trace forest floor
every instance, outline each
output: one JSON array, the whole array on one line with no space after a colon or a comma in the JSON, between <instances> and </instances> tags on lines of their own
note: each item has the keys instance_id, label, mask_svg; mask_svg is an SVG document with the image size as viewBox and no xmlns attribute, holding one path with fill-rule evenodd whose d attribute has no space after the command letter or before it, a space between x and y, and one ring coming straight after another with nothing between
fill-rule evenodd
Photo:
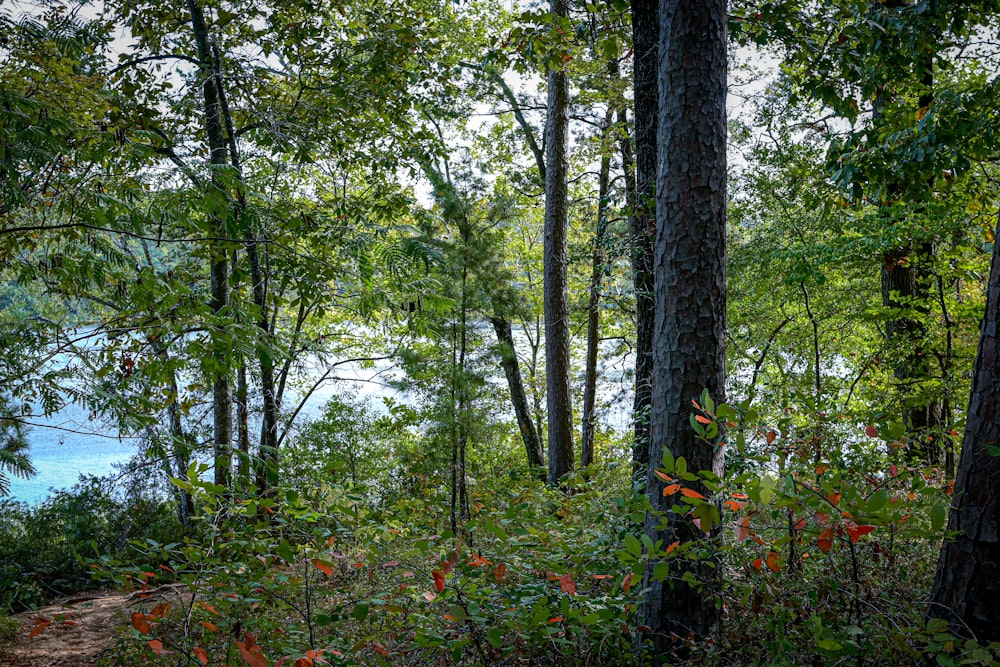
<instances>
[{"instance_id":1,"label":"forest floor","mask_svg":"<svg viewBox=\"0 0 1000 667\"><path fill-rule=\"evenodd\" d=\"M124 595L97 592L89 595L79 595L59 600L48 606L14 616L20 627L13 645L0 649L0 667L96 667L100 653L113 644L120 628L124 627L138 600L134 594Z\"/></svg>"}]
</instances>

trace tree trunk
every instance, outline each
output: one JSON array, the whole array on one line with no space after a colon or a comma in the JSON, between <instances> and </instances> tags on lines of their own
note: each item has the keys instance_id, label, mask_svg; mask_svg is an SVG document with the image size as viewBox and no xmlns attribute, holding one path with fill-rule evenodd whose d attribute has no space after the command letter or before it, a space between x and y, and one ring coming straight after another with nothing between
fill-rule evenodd
<instances>
[{"instance_id":1,"label":"tree trunk","mask_svg":"<svg viewBox=\"0 0 1000 667\"><path fill-rule=\"evenodd\" d=\"M506 377L517 422L525 448L528 464L533 468L544 468L545 462L541 441L532 418L531 410L525 390L515 349L510 322L501 316L494 315L490 320L498 340L501 362Z\"/></svg>"},{"instance_id":2,"label":"tree trunk","mask_svg":"<svg viewBox=\"0 0 1000 667\"><path fill-rule=\"evenodd\" d=\"M548 481L554 485L573 468L574 458L570 354L570 327L567 272L569 87L566 71L560 68L549 72L546 135L545 212L544 233L544 295L549 460ZM569 16L568 0L550 0L550 10L556 19Z\"/></svg>"},{"instance_id":3,"label":"tree trunk","mask_svg":"<svg viewBox=\"0 0 1000 667\"><path fill-rule=\"evenodd\" d=\"M928 615L947 619L953 632L960 636L971 636L982 642L1000 641L1000 458L990 451L1000 443L1000 246L995 245L989 279L985 314L974 371L964 439L959 462L953 503L947 529L960 532L956 540L944 542L935 578Z\"/></svg>"},{"instance_id":4,"label":"tree trunk","mask_svg":"<svg viewBox=\"0 0 1000 667\"><path fill-rule=\"evenodd\" d=\"M192 22L192 27L200 62L200 73L203 79L204 122L209 144L212 186L221 192L220 203L211 214L217 237L227 237L225 222L228 211L228 198L219 167L227 164L227 149L223 126L219 93L213 67L208 29L202 9L195 0L187 0ZM232 410L233 398L229 375L229 350L231 346L226 340L225 327L218 323L211 329L211 341L215 365L213 383L213 451L215 484L228 487L231 480L233 427ZM222 312L228 308L230 291L227 251L220 242L213 242L210 249L211 297L211 308L217 319L223 317Z\"/></svg>"},{"instance_id":5,"label":"tree trunk","mask_svg":"<svg viewBox=\"0 0 1000 667\"><path fill-rule=\"evenodd\" d=\"M594 430L596 423L595 415L600 314L600 291L604 269L604 247L607 224L607 202L609 194L610 170L610 154L605 152L601 160L599 174L597 220L592 252L592 272L588 305L587 349L586 353L583 408L581 436L581 467L586 467L593 463ZM612 130L613 112L609 110L606 117L603 138Z\"/></svg>"},{"instance_id":6,"label":"tree trunk","mask_svg":"<svg viewBox=\"0 0 1000 667\"><path fill-rule=\"evenodd\" d=\"M665 521L652 512L646 519L646 535L664 545L707 538L689 515L670 512L675 499L663 496L664 482L654 474L665 449L686 460L688 471L709 470L721 476L724 470L722 448L699 440L688 422L693 403L705 388L716 401L724 401L726 286L726 152L727 14L725 1L663 0L660 5L659 152L655 277L656 313L650 455L646 482L652 507L666 514ZM651 640L656 656L664 656L676 642L670 635L704 637L711 633L719 621L719 569L711 558L694 563L672 564L695 576L698 588L680 579L682 572L671 573L671 582L659 581L653 575L655 562L649 562L642 585L647 590L641 608L643 622L649 629L641 638ZM690 484L707 496L710 491L697 484Z\"/></svg>"},{"instance_id":7,"label":"tree trunk","mask_svg":"<svg viewBox=\"0 0 1000 667\"><path fill-rule=\"evenodd\" d=\"M649 461L649 426L652 395L653 334L655 313L653 260L656 219L656 204L658 99L657 86L659 62L659 25L658 0L632 0L635 116L635 177L636 183L630 225L630 239L634 290L636 302L636 332L635 393L633 407L634 438L633 457L634 476L638 479L645 479Z\"/></svg>"}]
</instances>

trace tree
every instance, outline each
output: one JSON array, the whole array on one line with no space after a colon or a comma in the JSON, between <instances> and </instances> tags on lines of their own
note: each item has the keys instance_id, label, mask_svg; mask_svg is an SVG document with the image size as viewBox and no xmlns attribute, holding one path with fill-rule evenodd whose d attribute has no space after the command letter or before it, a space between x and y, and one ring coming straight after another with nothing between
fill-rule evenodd
<instances>
[{"instance_id":1,"label":"tree","mask_svg":"<svg viewBox=\"0 0 1000 667\"><path fill-rule=\"evenodd\" d=\"M565 66L569 59L556 59L549 64L545 157L544 286L549 466L548 475L549 483L555 484L573 468L574 457L570 345L571 341L567 270L567 238L569 210L568 178L569 104L569 81ZM550 13L557 26L569 16L569 0L550 0Z\"/></svg>"},{"instance_id":2,"label":"tree","mask_svg":"<svg viewBox=\"0 0 1000 667\"><path fill-rule=\"evenodd\" d=\"M658 89L657 82L659 66L658 45L660 34L658 0L633 0L632 7L635 107L635 193L630 225L630 234L633 280L636 308L635 392L633 406L634 435L633 456L633 475L640 480L645 477L649 463L649 427L652 393L652 345L655 314L653 259L656 218L656 200Z\"/></svg>"},{"instance_id":3,"label":"tree","mask_svg":"<svg viewBox=\"0 0 1000 667\"><path fill-rule=\"evenodd\" d=\"M653 511L646 516L645 531L654 544L695 541L717 533L720 527L695 522L690 514L672 511L673 498L663 496L664 482L655 472L667 450L676 458L685 457L689 470L707 470L721 477L724 452L714 443L699 440L689 424L693 404L705 389L714 400L724 401L726 296L726 164L727 14L725 1L663 0L660 5L660 42L657 219L655 275L656 321L654 344L650 456L646 482ZM686 563L695 580L666 581L654 575L655 562L650 563L644 575L643 623L650 629L640 636L651 640L656 655L663 655L674 643L673 637L707 636L720 618L716 596L720 571L710 558Z\"/></svg>"},{"instance_id":4,"label":"tree","mask_svg":"<svg viewBox=\"0 0 1000 667\"><path fill-rule=\"evenodd\" d=\"M1000 284L1000 249L994 245L988 284L985 315L982 321L980 342L975 364L965 432L954 488L955 492L947 529L959 533L954 539L945 541L938 564L928 615L948 620L952 631L961 636L969 636L981 642L1000 641L1000 577L995 576L1000 568L1000 419Z\"/></svg>"}]
</instances>

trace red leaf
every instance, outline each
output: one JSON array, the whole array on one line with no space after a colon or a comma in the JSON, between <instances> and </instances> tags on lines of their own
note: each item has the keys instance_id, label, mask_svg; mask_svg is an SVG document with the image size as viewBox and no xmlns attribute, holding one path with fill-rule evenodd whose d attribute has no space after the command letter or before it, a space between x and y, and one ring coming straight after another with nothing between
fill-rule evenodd
<instances>
[{"instance_id":1,"label":"red leaf","mask_svg":"<svg viewBox=\"0 0 1000 667\"><path fill-rule=\"evenodd\" d=\"M701 415L696 415L695 420L700 423L705 424L707 425L712 423L712 420Z\"/></svg>"},{"instance_id":2,"label":"red leaf","mask_svg":"<svg viewBox=\"0 0 1000 667\"><path fill-rule=\"evenodd\" d=\"M139 632L144 635L150 634L151 630L151 626L147 621L146 616L142 612L136 611L131 614L131 625Z\"/></svg>"},{"instance_id":3,"label":"red leaf","mask_svg":"<svg viewBox=\"0 0 1000 667\"><path fill-rule=\"evenodd\" d=\"M861 536L871 533L876 527L869 525L858 526L852 522L847 528L848 535L852 543L857 543Z\"/></svg>"},{"instance_id":4,"label":"red leaf","mask_svg":"<svg viewBox=\"0 0 1000 667\"><path fill-rule=\"evenodd\" d=\"M800 518L793 528L797 531L801 531L805 528L807 524L807 520L804 518Z\"/></svg>"},{"instance_id":5,"label":"red leaf","mask_svg":"<svg viewBox=\"0 0 1000 667\"><path fill-rule=\"evenodd\" d=\"M372 642L372 648L380 655L385 658L389 657L390 653L383 645L377 642Z\"/></svg>"},{"instance_id":6,"label":"red leaf","mask_svg":"<svg viewBox=\"0 0 1000 667\"><path fill-rule=\"evenodd\" d=\"M308 658L299 658L294 662L294 667L314 667L315 664L313 660ZM280 667L277 664L276 667Z\"/></svg>"},{"instance_id":7,"label":"red leaf","mask_svg":"<svg viewBox=\"0 0 1000 667\"><path fill-rule=\"evenodd\" d=\"M192 650L196 656L203 665L207 665L209 661L208 655L205 649L201 647L197 647Z\"/></svg>"},{"instance_id":8,"label":"red leaf","mask_svg":"<svg viewBox=\"0 0 1000 667\"><path fill-rule=\"evenodd\" d=\"M572 596L576 596L576 587L571 574L567 573L559 577L560 588L563 592Z\"/></svg>"},{"instance_id":9,"label":"red leaf","mask_svg":"<svg viewBox=\"0 0 1000 667\"><path fill-rule=\"evenodd\" d=\"M261 647L257 645L255 639L251 633L245 632L245 642L236 641L235 642L244 661L252 667L269 667L267 658L263 655Z\"/></svg>"},{"instance_id":10,"label":"red leaf","mask_svg":"<svg viewBox=\"0 0 1000 667\"><path fill-rule=\"evenodd\" d=\"M872 424L868 424L865 429L865 433L868 437L875 438L879 436L879 432L877 426Z\"/></svg>"},{"instance_id":11,"label":"red leaf","mask_svg":"<svg viewBox=\"0 0 1000 667\"><path fill-rule=\"evenodd\" d=\"M750 531L749 525L750 521L750 517L748 516L743 518L737 523L736 538L739 543L749 537Z\"/></svg>"},{"instance_id":12,"label":"red leaf","mask_svg":"<svg viewBox=\"0 0 1000 667\"><path fill-rule=\"evenodd\" d=\"M890 473L890 475L894 478L898 476L899 472L896 464L891 464L889 469Z\"/></svg>"},{"instance_id":13,"label":"red leaf","mask_svg":"<svg viewBox=\"0 0 1000 667\"><path fill-rule=\"evenodd\" d=\"M759 557L752 561L751 566L758 571L762 570L763 566L763 559Z\"/></svg>"},{"instance_id":14,"label":"red leaf","mask_svg":"<svg viewBox=\"0 0 1000 667\"><path fill-rule=\"evenodd\" d=\"M680 542L679 540L675 541L668 546L665 552L665 555L669 555L679 546Z\"/></svg>"},{"instance_id":15,"label":"red leaf","mask_svg":"<svg viewBox=\"0 0 1000 667\"><path fill-rule=\"evenodd\" d=\"M629 572L623 579L621 585L622 588L625 593L628 593L632 585L633 573Z\"/></svg>"},{"instance_id":16,"label":"red leaf","mask_svg":"<svg viewBox=\"0 0 1000 667\"><path fill-rule=\"evenodd\" d=\"M819 534L817 544L819 549L824 553L829 553L832 547L833 541L834 528L832 524L825 527Z\"/></svg>"},{"instance_id":17,"label":"red leaf","mask_svg":"<svg viewBox=\"0 0 1000 667\"><path fill-rule=\"evenodd\" d=\"M705 496L698 492L692 489L686 488L682 488L680 491L682 495L689 498L693 498L705 500Z\"/></svg>"},{"instance_id":18,"label":"red leaf","mask_svg":"<svg viewBox=\"0 0 1000 667\"><path fill-rule=\"evenodd\" d=\"M780 571L781 567L779 561L780 557L778 551L769 551L766 558L766 564L769 570L776 573Z\"/></svg>"},{"instance_id":19,"label":"red leaf","mask_svg":"<svg viewBox=\"0 0 1000 667\"><path fill-rule=\"evenodd\" d=\"M28 637L33 638L37 636L43 632L52 622L51 620L48 620L41 617L36 617L36 624L33 629L29 632Z\"/></svg>"},{"instance_id":20,"label":"red leaf","mask_svg":"<svg viewBox=\"0 0 1000 667\"><path fill-rule=\"evenodd\" d=\"M440 570L434 570L432 574L437 591L439 593L443 592L445 585L445 574Z\"/></svg>"},{"instance_id":21,"label":"red leaf","mask_svg":"<svg viewBox=\"0 0 1000 667\"><path fill-rule=\"evenodd\" d=\"M683 487L679 484L675 483L667 486L663 489L663 496L669 496L674 494Z\"/></svg>"},{"instance_id":22,"label":"red leaf","mask_svg":"<svg viewBox=\"0 0 1000 667\"><path fill-rule=\"evenodd\" d=\"M313 561L316 568L328 576L333 576L333 570L331 566L317 559Z\"/></svg>"},{"instance_id":23,"label":"red leaf","mask_svg":"<svg viewBox=\"0 0 1000 667\"><path fill-rule=\"evenodd\" d=\"M766 444L772 444L776 438L777 434L774 430L770 430L765 434Z\"/></svg>"}]
</instances>

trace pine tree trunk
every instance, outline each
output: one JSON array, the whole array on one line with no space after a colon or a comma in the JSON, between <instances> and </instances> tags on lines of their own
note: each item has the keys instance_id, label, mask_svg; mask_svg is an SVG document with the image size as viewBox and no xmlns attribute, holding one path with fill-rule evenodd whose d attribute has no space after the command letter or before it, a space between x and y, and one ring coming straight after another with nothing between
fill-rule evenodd
<instances>
[{"instance_id":1,"label":"pine tree trunk","mask_svg":"<svg viewBox=\"0 0 1000 667\"><path fill-rule=\"evenodd\" d=\"M635 171L636 189L630 225L630 237L634 291L636 302L635 394L633 408L634 437L633 468L635 476L641 480L645 477L649 462L649 425L652 395L653 334L655 313L653 260L656 216L657 132L658 120L659 16L658 0L632 0L635 109Z\"/></svg>"},{"instance_id":2,"label":"pine tree trunk","mask_svg":"<svg viewBox=\"0 0 1000 667\"><path fill-rule=\"evenodd\" d=\"M1000 458L990 451L1000 444L1000 245L995 245L989 279L985 314L974 371L965 434L958 467L953 503L947 529L960 532L956 540L944 542L936 574L928 615L948 620L953 632L962 637L972 636L982 642L1000 641Z\"/></svg>"},{"instance_id":3,"label":"pine tree trunk","mask_svg":"<svg viewBox=\"0 0 1000 667\"><path fill-rule=\"evenodd\" d=\"M674 497L663 497L664 482L654 474L665 449L687 460L687 470L708 470L723 475L723 449L697 439L689 421L693 403L706 388L715 401L724 401L726 288L726 154L727 14L725 1L663 0L660 5L659 152L655 278L656 309L650 459L646 481L651 505L666 514L664 528L658 515L646 516L646 535L664 545L707 538L688 516L670 512ZM644 624L650 628L642 638L650 640L658 657L677 645L671 635L705 637L718 625L719 567L709 558L696 563L671 561L671 581L657 581L653 574L655 562L649 563L642 586L648 589L640 609ZM679 579L689 571L701 585L697 587ZM690 484L707 496L710 492L700 485Z\"/></svg>"},{"instance_id":4,"label":"pine tree trunk","mask_svg":"<svg viewBox=\"0 0 1000 667\"><path fill-rule=\"evenodd\" d=\"M570 350L570 328L567 271L569 88L567 73L561 68L549 72L546 136L545 211L544 234L544 294L549 463L548 481L554 485L574 467ZM556 17L566 17L569 13L568 0L550 0L550 11Z\"/></svg>"}]
</instances>

